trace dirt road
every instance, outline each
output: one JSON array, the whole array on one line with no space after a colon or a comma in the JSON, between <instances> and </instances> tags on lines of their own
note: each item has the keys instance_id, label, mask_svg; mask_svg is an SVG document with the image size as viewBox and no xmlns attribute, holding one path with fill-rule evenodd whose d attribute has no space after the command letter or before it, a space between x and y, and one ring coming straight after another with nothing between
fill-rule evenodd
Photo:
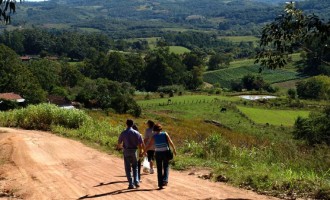
<instances>
[{"instance_id":1,"label":"dirt road","mask_svg":"<svg viewBox=\"0 0 330 200\"><path fill-rule=\"evenodd\" d=\"M156 174L142 174L142 181L140 189L127 190L128 185L123 168L123 160L119 158L106 154L85 146L79 142L64 138L59 137L46 132L19 130L6 128L0 128L0 198L9 199L31 199L35 200L48 199L64 200L75 199L139 199L143 200L164 199L202 199L206 200L221 199L233 200L238 199L254 199L263 200L276 199L269 197L259 195L253 192L236 188L224 184L211 182L187 174L190 172L179 172L171 170L170 175L169 184L164 190L157 190Z\"/></svg>"}]
</instances>

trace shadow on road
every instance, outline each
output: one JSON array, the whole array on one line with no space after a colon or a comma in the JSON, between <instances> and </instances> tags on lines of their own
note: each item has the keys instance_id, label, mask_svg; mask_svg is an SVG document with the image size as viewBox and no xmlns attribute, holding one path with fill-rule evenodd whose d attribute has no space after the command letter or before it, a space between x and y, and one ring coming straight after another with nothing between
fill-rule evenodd
<instances>
[{"instance_id":1,"label":"shadow on road","mask_svg":"<svg viewBox=\"0 0 330 200\"><path fill-rule=\"evenodd\" d=\"M97 187L109 185L120 183L128 183L128 181L114 181L112 182L104 183L102 182L95 186L92 187Z\"/></svg>"},{"instance_id":2,"label":"shadow on road","mask_svg":"<svg viewBox=\"0 0 330 200\"><path fill-rule=\"evenodd\" d=\"M86 195L79 198L76 200L86 199L102 197L110 195L116 195L124 193L135 192L144 192L153 191L157 189L130 189L132 190L125 189L121 189L123 190L118 190L111 192L101 194L91 195L93 196Z\"/></svg>"}]
</instances>

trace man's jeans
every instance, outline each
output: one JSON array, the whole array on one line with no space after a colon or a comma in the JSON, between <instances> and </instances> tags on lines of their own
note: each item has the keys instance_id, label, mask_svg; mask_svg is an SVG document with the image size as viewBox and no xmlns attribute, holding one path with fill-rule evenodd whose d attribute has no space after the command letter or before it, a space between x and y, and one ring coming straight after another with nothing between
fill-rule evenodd
<instances>
[{"instance_id":1,"label":"man's jeans","mask_svg":"<svg viewBox=\"0 0 330 200\"><path fill-rule=\"evenodd\" d=\"M137 158L137 150L135 149L124 149L124 161L126 176L129 183L129 186L138 185L139 183L138 171ZM131 172L131 171L131 167L133 172L133 178ZM133 181L134 179L134 183Z\"/></svg>"},{"instance_id":2,"label":"man's jeans","mask_svg":"<svg viewBox=\"0 0 330 200\"><path fill-rule=\"evenodd\" d=\"M169 161L167 157L167 152L165 151L163 152L155 152L156 161L157 165L157 171L158 183L158 187L162 187L164 182L168 183L169 169Z\"/></svg>"}]
</instances>

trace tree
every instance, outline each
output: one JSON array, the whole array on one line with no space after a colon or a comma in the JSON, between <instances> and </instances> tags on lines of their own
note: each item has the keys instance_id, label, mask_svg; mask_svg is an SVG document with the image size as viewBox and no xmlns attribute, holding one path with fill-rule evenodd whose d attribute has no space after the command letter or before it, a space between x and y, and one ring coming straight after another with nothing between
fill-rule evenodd
<instances>
[{"instance_id":1,"label":"tree","mask_svg":"<svg viewBox=\"0 0 330 200\"><path fill-rule=\"evenodd\" d=\"M294 134L295 138L299 139L303 139L305 140L311 145L323 143L330 145L330 107L327 107L322 113L312 112L307 119L299 117L298 118L295 123L294 128Z\"/></svg>"},{"instance_id":2,"label":"tree","mask_svg":"<svg viewBox=\"0 0 330 200\"><path fill-rule=\"evenodd\" d=\"M65 87L73 87L75 86L84 79L84 77L80 71L79 72L79 67L76 65L71 65L67 63L63 64L62 63L60 75L61 79L61 85Z\"/></svg>"},{"instance_id":3,"label":"tree","mask_svg":"<svg viewBox=\"0 0 330 200\"><path fill-rule=\"evenodd\" d=\"M200 66L196 66L189 72L188 73L190 74L189 79L186 84L188 89L196 89L200 87L203 83L203 74L205 70L204 67Z\"/></svg>"},{"instance_id":4,"label":"tree","mask_svg":"<svg viewBox=\"0 0 330 200\"><path fill-rule=\"evenodd\" d=\"M33 61L27 65L29 69L37 79L42 88L47 91L50 92L52 89L60 84L60 78L61 66L58 62L52 61L50 61L46 59L43 59L39 60Z\"/></svg>"},{"instance_id":5,"label":"tree","mask_svg":"<svg viewBox=\"0 0 330 200\"><path fill-rule=\"evenodd\" d=\"M265 26L262 31L262 36L260 40L260 45L261 49L256 58L256 62L271 69L274 69L284 67L287 63L290 54L299 49L308 53L309 60L309 64L313 64L317 66L322 65L330 66L330 44L329 46L330 38L330 21L326 22L322 20L316 15L307 15L295 7L295 3L291 1L287 3L283 14L282 14L271 23Z\"/></svg>"},{"instance_id":6,"label":"tree","mask_svg":"<svg viewBox=\"0 0 330 200\"><path fill-rule=\"evenodd\" d=\"M197 53L191 52L187 53L184 53L183 58L183 63L187 68L188 71L193 70L194 67L200 66L204 65L204 61L202 56L197 55Z\"/></svg>"},{"instance_id":7,"label":"tree","mask_svg":"<svg viewBox=\"0 0 330 200\"><path fill-rule=\"evenodd\" d=\"M320 75L318 76L312 77L297 83L297 93L300 98L311 99L325 100L329 100L330 98L330 76Z\"/></svg>"},{"instance_id":8,"label":"tree","mask_svg":"<svg viewBox=\"0 0 330 200\"><path fill-rule=\"evenodd\" d=\"M21 54L25 51L23 43L24 39L24 38L23 34L17 31L10 31L4 30L4 33L0 35L0 41L7 46L14 50L16 53Z\"/></svg>"},{"instance_id":9,"label":"tree","mask_svg":"<svg viewBox=\"0 0 330 200\"><path fill-rule=\"evenodd\" d=\"M37 103L45 101L45 93L36 78L26 66L22 64L22 63L19 59L18 55L11 49L0 43L0 92L15 92L19 94L24 98L30 103Z\"/></svg>"},{"instance_id":10,"label":"tree","mask_svg":"<svg viewBox=\"0 0 330 200\"><path fill-rule=\"evenodd\" d=\"M159 47L159 48L149 52L145 59L146 63L146 67L144 73L145 81L146 79L145 85L145 89L149 91L156 91L159 86L173 85L178 84L176 85L185 84L187 77L186 68L183 64L179 56L174 54L175 53L170 53L168 48Z\"/></svg>"},{"instance_id":11,"label":"tree","mask_svg":"<svg viewBox=\"0 0 330 200\"><path fill-rule=\"evenodd\" d=\"M217 53L217 54L211 56L208 65L209 63L209 70L215 70L228 67L230 63L233 59L232 55L230 54Z\"/></svg>"}]
</instances>

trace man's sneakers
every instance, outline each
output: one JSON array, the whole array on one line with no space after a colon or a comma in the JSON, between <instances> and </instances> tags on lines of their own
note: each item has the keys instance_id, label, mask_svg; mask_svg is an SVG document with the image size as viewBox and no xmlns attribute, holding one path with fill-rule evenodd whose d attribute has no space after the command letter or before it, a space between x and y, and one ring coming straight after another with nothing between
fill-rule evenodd
<instances>
[{"instance_id":1,"label":"man's sneakers","mask_svg":"<svg viewBox=\"0 0 330 200\"><path fill-rule=\"evenodd\" d=\"M134 186L133 185L129 185L128 188L129 189L134 189Z\"/></svg>"},{"instance_id":2,"label":"man's sneakers","mask_svg":"<svg viewBox=\"0 0 330 200\"><path fill-rule=\"evenodd\" d=\"M162 183L163 186L167 186L168 182L167 181L163 181L163 185Z\"/></svg>"},{"instance_id":3,"label":"man's sneakers","mask_svg":"<svg viewBox=\"0 0 330 200\"><path fill-rule=\"evenodd\" d=\"M134 185L130 185L129 184L128 189L132 189L136 188L136 189L140 187L140 185L139 184L135 184L135 188Z\"/></svg>"},{"instance_id":4,"label":"man's sneakers","mask_svg":"<svg viewBox=\"0 0 330 200\"><path fill-rule=\"evenodd\" d=\"M150 174L154 174L154 170L152 169L150 169Z\"/></svg>"}]
</instances>

